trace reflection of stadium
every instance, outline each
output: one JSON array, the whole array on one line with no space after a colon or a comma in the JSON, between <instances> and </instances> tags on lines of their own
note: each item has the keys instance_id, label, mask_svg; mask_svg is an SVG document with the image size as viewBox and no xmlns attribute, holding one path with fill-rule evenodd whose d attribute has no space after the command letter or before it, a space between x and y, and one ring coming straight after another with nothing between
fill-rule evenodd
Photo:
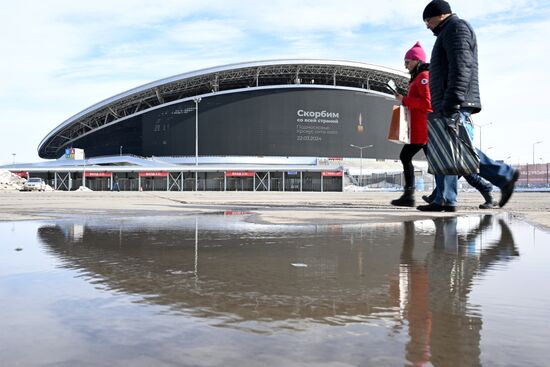
<instances>
[{"instance_id":1,"label":"reflection of stadium","mask_svg":"<svg viewBox=\"0 0 550 367\"><path fill-rule=\"evenodd\" d=\"M374 309L388 309L392 307L385 275L394 269L399 260L399 246L366 246L367 239L360 238L357 229L340 226L271 226L243 222L232 216L204 216L197 219L191 217L163 218L152 222L150 218L133 223L121 222L113 227L113 222L78 225L71 224L47 225L39 229L39 239L68 267L82 271L95 281L109 288L126 293L147 295L147 301L171 306L177 310L189 311L198 316L207 317L221 312L233 318L252 320L271 319L275 321L292 319L309 318L320 321L339 315L344 319L348 316L367 315ZM381 230L389 235L400 226L374 224L366 226L370 231ZM293 262L308 263L308 270L291 266ZM342 252L342 244L351 242L355 245Z\"/></svg>"},{"instance_id":2,"label":"reflection of stadium","mask_svg":"<svg viewBox=\"0 0 550 367\"><path fill-rule=\"evenodd\" d=\"M431 221L355 226L270 226L244 222L233 216L211 216L147 219L130 223L122 220L77 225L67 222L40 227L38 236L47 249L68 268L76 270L91 282L122 293L143 296L143 302L165 305L172 310L206 318L222 317L224 326L253 325L249 321L259 322L268 328L306 326L311 323L338 325L381 321L397 335L400 329L409 334L406 340L406 359L414 365L426 364L472 366L480 365L482 318L479 306L470 303L470 294L487 270L511 261L519 255L513 236L505 221L488 215L474 221L470 218L437 218ZM308 267L293 267L292 263L303 263Z\"/></svg>"},{"instance_id":3,"label":"reflection of stadium","mask_svg":"<svg viewBox=\"0 0 550 367\"><path fill-rule=\"evenodd\" d=\"M271 190L340 191L342 184L342 158L359 157L360 151L349 145L364 146L373 145L372 149L365 149L364 158L397 159L400 146L386 141L391 108L395 102L385 83L394 79L401 88L406 88L406 76L398 71L361 63L319 60L281 60L238 64L207 69L180 75L143 85L100 102L71 117L48 134L38 146L39 157L52 159L61 158L68 148L84 149L86 159L70 163L58 161L40 165L41 171L19 165L20 171L39 172L58 189L71 189L81 185L94 185L93 189L112 189L115 183L124 190Z\"/></svg>"}]
</instances>

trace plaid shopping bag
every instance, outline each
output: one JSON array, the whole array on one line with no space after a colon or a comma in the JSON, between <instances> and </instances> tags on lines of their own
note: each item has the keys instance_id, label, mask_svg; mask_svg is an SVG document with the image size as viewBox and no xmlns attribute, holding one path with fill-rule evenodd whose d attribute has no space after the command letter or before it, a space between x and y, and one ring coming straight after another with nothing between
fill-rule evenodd
<instances>
[{"instance_id":1,"label":"plaid shopping bag","mask_svg":"<svg viewBox=\"0 0 550 367\"><path fill-rule=\"evenodd\" d=\"M458 113L450 117L432 113L428 119L428 139L427 150L428 172L434 174L465 176L470 174L479 172L479 158L468 135L466 128L461 121Z\"/></svg>"}]
</instances>

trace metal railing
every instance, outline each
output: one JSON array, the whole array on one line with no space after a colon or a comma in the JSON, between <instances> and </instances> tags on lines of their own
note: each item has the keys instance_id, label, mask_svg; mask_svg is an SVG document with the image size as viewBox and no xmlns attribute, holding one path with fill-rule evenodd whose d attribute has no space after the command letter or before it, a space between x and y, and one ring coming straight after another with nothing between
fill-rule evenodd
<instances>
[{"instance_id":1,"label":"metal railing","mask_svg":"<svg viewBox=\"0 0 550 367\"><path fill-rule=\"evenodd\" d=\"M514 168L519 170L521 174L516 184L516 189L522 191L543 190L550 189L550 163L543 163L539 164L535 164L513 165ZM399 189L403 187L404 178L402 173L374 173L363 175L363 185L369 188L384 189ZM434 176L425 172L417 171L415 173L417 191L431 191L435 185L435 181ZM464 179L459 180L459 191L465 191L476 190L468 184ZM355 174L353 177L358 180L359 176Z\"/></svg>"}]
</instances>

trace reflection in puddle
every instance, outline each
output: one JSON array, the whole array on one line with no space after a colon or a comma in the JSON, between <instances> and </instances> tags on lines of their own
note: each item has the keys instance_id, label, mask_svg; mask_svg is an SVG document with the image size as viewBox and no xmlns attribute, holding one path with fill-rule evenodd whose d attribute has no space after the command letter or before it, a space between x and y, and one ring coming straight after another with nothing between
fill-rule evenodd
<instances>
[{"instance_id":1,"label":"reflection in puddle","mask_svg":"<svg viewBox=\"0 0 550 367\"><path fill-rule=\"evenodd\" d=\"M501 217L488 216L438 219L394 224L278 226L254 224L243 221L247 213L219 216L143 218L52 222L0 223L0 237L25 244L19 253L5 245L0 248L0 294L7 304L0 320L4 330L11 325L10 334L0 334L0 354L9 356L7 365L74 365L86 360L89 365L286 365L410 365L465 366L515 364L544 365L546 358L544 343L550 336L544 325L550 316L547 306L550 297L547 264L550 252L544 245L549 233L537 232L533 227ZM43 348L26 352L32 342L40 342ZM516 345L516 335L530 335ZM525 286L538 284L529 291ZM521 291L522 300L514 296Z\"/></svg>"}]
</instances>

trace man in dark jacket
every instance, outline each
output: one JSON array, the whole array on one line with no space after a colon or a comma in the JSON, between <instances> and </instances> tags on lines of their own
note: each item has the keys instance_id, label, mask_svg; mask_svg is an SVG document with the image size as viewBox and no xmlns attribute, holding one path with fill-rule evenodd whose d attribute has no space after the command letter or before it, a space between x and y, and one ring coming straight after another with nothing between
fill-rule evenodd
<instances>
[{"instance_id":1,"label":"man in dark jacket","mask_svg":"<svg viewBox=\"0 0 550 367\"><path fill-rule=\"evenodd\" d=\"M447 117L458 116L469 132L471 140L473 137L473 127L469 116L481 111L481 105L478 78L478 64L476 35L470 24L453 14L449 4L443 0L434 0L427 5L423 13L423 19L428 29L432 31L437 38L433 48L430 63L430 87L433 115L443 115ZM506 164L494 161L477 149L480 160L480 170L479 175L501 189L500 207L504 206L508 201L514 190L515 183L519 177L519 171ZM417 207L420 211L455 211L457 203L457 176L450 176L436 175L436 197L430 204Z\"/></svg>"}]
</instances>

